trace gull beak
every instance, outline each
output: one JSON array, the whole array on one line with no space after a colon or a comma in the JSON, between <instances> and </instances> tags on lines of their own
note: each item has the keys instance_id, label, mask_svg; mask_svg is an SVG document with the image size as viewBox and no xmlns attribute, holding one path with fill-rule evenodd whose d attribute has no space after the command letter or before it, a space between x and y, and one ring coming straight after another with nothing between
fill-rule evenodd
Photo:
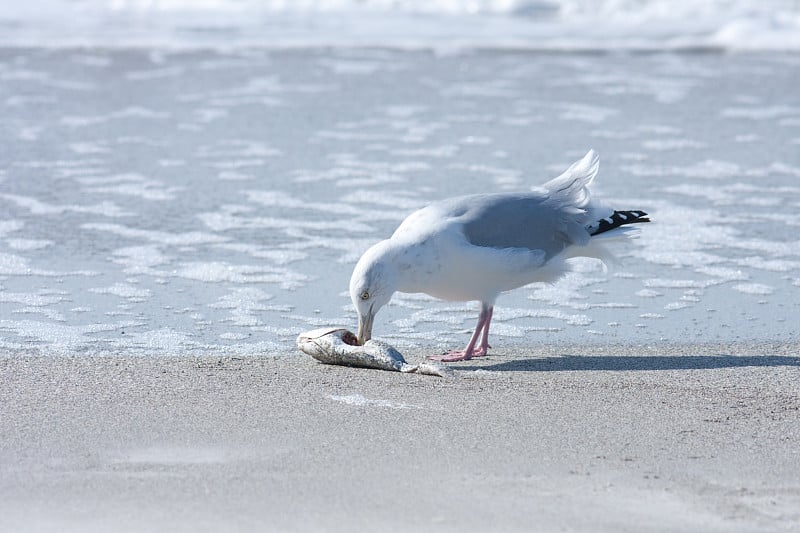
<instances>
[{"instance_id":1,"label":"gull beak","mask_svg":"<svg viewBox=\"0 0 800 533\"><path fill-rule=\"evenodd\" d=\"M359 314L359 321L357 338L359 345L362 345L371 338L374 316L373 309L371 306L366 315Z\"/></svg>"}]
</instances>

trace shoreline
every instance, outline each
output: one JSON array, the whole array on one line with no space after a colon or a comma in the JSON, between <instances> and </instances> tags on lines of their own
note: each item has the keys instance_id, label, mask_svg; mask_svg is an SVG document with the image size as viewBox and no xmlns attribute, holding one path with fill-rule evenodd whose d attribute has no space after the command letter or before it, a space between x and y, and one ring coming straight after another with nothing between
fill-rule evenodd
<instances>
[{"instance_id":1,"label":"shoreline","mask_svg":"<svg viewBox=\"0 0 800 533\"><path fill-rule=\"evenodd\" d=\"M524 353L528 358L551 357L568 354L618 355L663 356L689 356L691 352L699 356L722 356L726 355L760 357L764 355L779 355L800 357L800 341L751 339L710 342L679 342L662 340L630 343L607 340L601 343L602 337L587 335L585 342L576 342L572 339L551 338L545 343L533 345L518 338L504 338L492 340L489 358L480 357L460 363L466 367L494 360L515 358L515 354ZM99 349L86 346L60 346L0 347L0 359L18 357L53 358L153 358L157 360L179 358L275 358L310 357L297 350L293 340L290 347L288 341L285 348L276 342L264 352L258 353L254 350L261 345L255 344L250 352L229 352L217 346L190 345L174 350L180 352L174 355L165 355L143 348L124 347L125 353L119 354L120 349L108 348ZM432 354L445 353L443 346L404 347L400 344L395 345L394 337L384 337L379 335L375 338L391 344L409 360L416 360ZM464 334L464 343L468 341L470 331ZM462 346L456 342L449 349Z\"/></svg>"},{"instance_id":2,"label":"shoreline","mask_svg":"<svg viewBox=\"0 0 800 533\"><path fill-rule=\"evenodd\" d=\"M800 354L792 344L758 355L746 347L670 345L669 349L636 347L575 351L559 347L498 350L496 355L455 365L455 379L323 365L306 356L44 357L0 356L0 415L7 430L0 444L0 529L23 531L177 530L257 531L266 530L342 531L357 529L404 531L560 530L595 531L788 531L800 518L800 467L797 458L800 441Z\"/></svg>"}]
</instances>

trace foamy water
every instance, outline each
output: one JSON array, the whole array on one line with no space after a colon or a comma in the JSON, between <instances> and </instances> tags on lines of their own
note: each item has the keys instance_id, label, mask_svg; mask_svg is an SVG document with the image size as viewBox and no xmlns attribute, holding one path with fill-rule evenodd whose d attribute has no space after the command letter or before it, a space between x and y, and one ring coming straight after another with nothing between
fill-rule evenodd
<instances>
[{"instance_id":1,"label":"foamy water","mask_svg":"<svg viewBox=\"0 0 800 533\"><path fill-rule=\"evenodd\" d=\"M206 47L225 48L246 46L275 47L342 46L376 46L410 48L431 48L444 51L476 47L552 50L672 50L711 49L740 50L797 50L800 46L800 5L794 0L586 0L123 0L32 0L25 2L7 2L0 6L0 44L22 46L150 46L187 48ZM152 76L164 75L165 71L153 71Z\"/></svg>"},{"instance_id":2,"label":"foamy water","mask_svg":"<svg viewBox=\"0 0 800 533\"><path fill-rule=\"evenodd\" d=\"M234 354L295 353L293 338L302 330L335 324L355 327L356 318L346 292L351 268L367 246L389 235L406 214L434 199L465 193L522 189L553 177L592 146L602 154L597 192L621 208L646 209L653 218L609 273L587 260L555 286L531 286L500 297L492 329L494 347L500 351L516 344L688 341L797 340L800 281L800 220L800 97L795 89L800 60L792 55L562 55L473 52L452 56L373 49L202 52L0 49L0 102L5 118L0 144L0 348L12 352L149 354L206 353ZM378 316L374 333L402 348L436 350L465 344L478 312L475 305L438 302L426 296L399 294Z\"/></svg>"}]
</instances>

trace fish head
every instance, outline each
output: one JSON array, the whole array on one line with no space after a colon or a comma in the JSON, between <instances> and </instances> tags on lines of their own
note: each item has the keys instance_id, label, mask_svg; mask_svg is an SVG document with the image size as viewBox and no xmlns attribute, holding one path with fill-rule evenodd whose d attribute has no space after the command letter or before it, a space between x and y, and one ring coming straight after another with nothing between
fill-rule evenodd
<instances>
[{"instance_id":1,"label":"fish head","mask_svg":"<svg viewBox=\"0 0 800 533\"><path fill-rule=\"evenodd\" d=\"M326 328L320 328L301 333L296 340L297 347L303 352L312 356L324 356L330 352L334 343L342 342L349 345L356 345L358 344L356 335L345 328L335 327L328 327Z\"/></svg>"}]
</instances>

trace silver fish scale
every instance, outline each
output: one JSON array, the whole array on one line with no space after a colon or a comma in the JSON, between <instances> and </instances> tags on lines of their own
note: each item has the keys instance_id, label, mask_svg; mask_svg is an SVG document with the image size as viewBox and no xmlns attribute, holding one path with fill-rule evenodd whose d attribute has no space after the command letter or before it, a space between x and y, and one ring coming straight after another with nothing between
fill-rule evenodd
<instances>
[{"instance_id":1,"label":"silver fish scale","mask_svg":"<svg viewBox=\"0 0 800 533\"><path fill-rule=\"evenodd\" d=\"M445 366L436 363L424 362L418 365L412 365L407 363L401 353L387 343L377 340L369 340L362 346L355 345L344 341L355 337L351 332L343 328L321 328L300 334L297 339L297 346L301 351L326 364L368 368L409 373L415 372L422 374L444 377L452 375L452 370Z\"/></svg>"}]
</instances>

